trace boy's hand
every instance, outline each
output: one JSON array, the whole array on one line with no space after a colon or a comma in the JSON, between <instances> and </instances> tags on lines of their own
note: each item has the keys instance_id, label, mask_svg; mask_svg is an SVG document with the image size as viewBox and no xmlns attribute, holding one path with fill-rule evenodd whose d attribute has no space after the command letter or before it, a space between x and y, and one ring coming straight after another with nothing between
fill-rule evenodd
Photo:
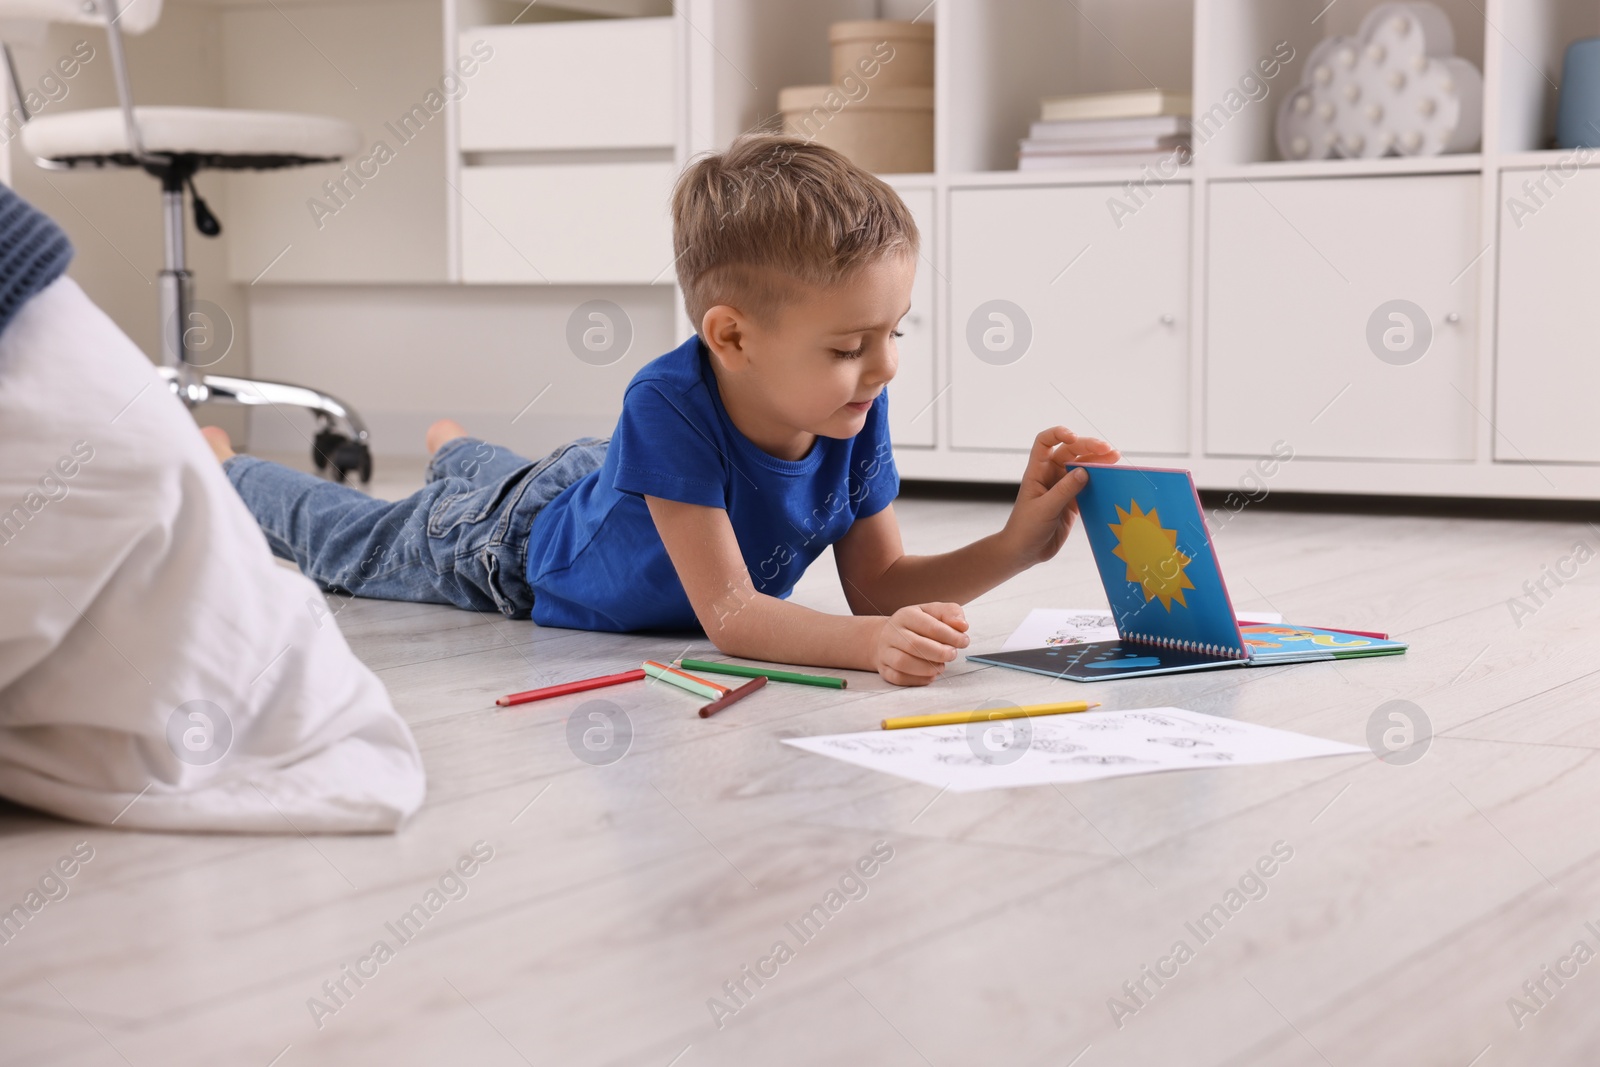
<instances>
[{"instance_id":1,"label":"boy's hand","mask_svg":"<svg viewBox=\"0 0 1600 1067\"><path fill-rule=\"evenodd\" d=\"M903 686L923 686L936 679L957 656L957 649L966 647L971 641L966 635L968 625L961 607L953 603L930 603L904 607L883 620L874 652L874 663L881 677L892 684Z\"/></svg>"},{"instance_id":2,"label":"boy's hand","mask_svg":"<svg viewBox=\"0 0 1600 1067\"><path fill-rule=\"evenodd\" d=\"M1080 470L1067 474L1067 467L1081 463L1113 464L1121 459L1121 453L1102 440L1079 436L1062 425L1040 433L1036 438L1013 510L1002 533L1023 565L1028 566L1051 559L1064 544L1078 513L1075 496L1087 481L1087 472Z\"/></svg>"}]
</instances>

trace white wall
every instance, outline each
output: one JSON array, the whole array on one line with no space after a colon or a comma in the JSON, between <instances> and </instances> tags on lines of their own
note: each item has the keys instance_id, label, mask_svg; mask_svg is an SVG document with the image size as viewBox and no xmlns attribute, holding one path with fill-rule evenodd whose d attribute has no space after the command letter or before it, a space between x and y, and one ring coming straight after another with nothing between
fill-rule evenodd
<instances>
[{"instance_id":1,"label":"white wall","mask_svg":"<svg viewBox=\"0 0 1600 1067\"><path fill-rule=\"evenodd\" d=\"M423 455L423 431L434 418L453 417L479 436L535 457L579 435L607 436L613 428L626 382L644 363L675 346L674 291L670 287L386 286L256 286L252 291L252 349L259 375L311 383L350 400L370 423L377 455ZM566 345L567 320L580 302L596 298L610 299L625 310L635 331L632 346L617 364L599 368L580 361ZM253 413L252 449L259 452L309 454L310 417L264 410Z\"/></svg>"},{"instance_id":2,"label":"white wall","mask_svg":"<svg viewBox=\"0 0 1600 1067\"><path fill-rule=\"evenodd\" d=\"M328 197L323 186L353 164L313 166L228 176L231 198L240 205L240 222L229 248L233 279L261 287L287 283L444 282L447 277L446 207L451 191L446 183L446 117L436 114L405 142L390 128L440 85L444 64L443 17L439 0L345 0L312 4L243 2L220 10L221 44L225 60L223 90L228 106L332 116L354 124L362 135L361 159L371 155L380 141L394 154L367 180L347 179L345 202ZM318 217L309 206L314 198L338 213Z\"/></svg>"}]
</instances>

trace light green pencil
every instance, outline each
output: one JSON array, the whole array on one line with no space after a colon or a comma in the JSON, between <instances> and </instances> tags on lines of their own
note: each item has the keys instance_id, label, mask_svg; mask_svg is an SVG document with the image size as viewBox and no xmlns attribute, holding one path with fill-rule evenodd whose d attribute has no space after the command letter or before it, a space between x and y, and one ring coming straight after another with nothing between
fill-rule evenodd
<instances>
[{"instance_id":1,"label":"light green pencil","mask_svg":"<svg viewBox=\"0 0 1600 1067\"><path fill-rule=\"evenodd\" d=\"M698 678L655 661L645 661L641 667L647 675L713 701L721 699L729 694L729 688Z\"/></svg>"},{"instance_id":2,"label":"light green pencil","mask_svg":"<svg viewBox=\"0 0 1600 1067\"><path fill-rule=\"evenodd\" d=\"M685 669L743 677L765 677L772 681L841 689L846 688L848 680L841 678L775 670L742 665L690 659L678 660L680 666Z\"/></svg>"}]
</instances>

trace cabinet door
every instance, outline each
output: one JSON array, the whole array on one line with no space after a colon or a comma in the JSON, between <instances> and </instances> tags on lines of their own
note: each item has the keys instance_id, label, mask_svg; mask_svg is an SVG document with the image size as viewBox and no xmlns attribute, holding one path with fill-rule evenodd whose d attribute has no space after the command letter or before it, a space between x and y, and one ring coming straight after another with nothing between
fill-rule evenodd
<instances>
[{"instance_id":1,"label":"cabinet door","mask_svg":"<svg viewBox=\"0 0 1600 1067\"><path fill-rule=\"evenodd\" d=\"M921 240L921 249L911 296L911 310L901 323L902 337L898 340L899 370L890 387L890 406L889 411L891 438L894 445L932 447L935 443L935 416L933 402L935 396L933 283L935 255L934 218L934 193L928 189L899 190L901 197L915 218Z\"/></svg>"},{"instance_id":2,"label":"cabinet door","mask_svg":"<svg viewBox=\"0 0 1600 1067\"><path fill-rule=\"evenodd\" d=\"M1432 175L1389 178L1220 182L1210 190L1205 439L1208 453L1260 456L1282 440L1303 457L1432 460L1472 460L1477 420L1474 378L1478 278L1484 242L1480 237L1477 175Z\"/></svg>"},{"instance_id":3,"label":"cabinet door","mask_svg":"<svg viewBox=\"0 0 1600 1067\"><path fill-rule=\"evenodd\" d=\"M1595 235L1600 232L1600 173L1584 169L1558 188L1547 178L1544 192L1523 190L1523 182L1541 180L1540 171L1504 172L1501 202L1495 458L1502 461L1600 462L1600 420L1596 419L1595 398L1600 395L1600 362L1594 358L1594 305L1600 289L1600 259L1595 250Z\"/></svg>"},{"instance_id":4,"label":"cabinet door","mask_svg":"<svg viewBox=\"0 0 1600 1067\"><path fill-rule=\"evenodd\" d=\"M951 192L952 252L950 318L952 445L957 448L1027 450L1038 431L1060 424L1107 439L1127 453L1182 454L1187 452L1187 327L1190 187L1181 182L1150 190L1142 206L1129 215L1122 187L961 189Z\"/></svg>"}]
</instances>

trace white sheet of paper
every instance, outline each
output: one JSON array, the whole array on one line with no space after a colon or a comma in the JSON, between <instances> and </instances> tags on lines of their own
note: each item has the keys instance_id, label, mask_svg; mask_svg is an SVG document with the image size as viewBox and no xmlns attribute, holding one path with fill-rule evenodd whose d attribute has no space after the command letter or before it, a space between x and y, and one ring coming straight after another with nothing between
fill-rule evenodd
<instances>
[{"instance_id":1,"label":"white sheet of paper","mask_svg":"<svg viewBox=\"0 0 1600 1067\"><path fill-rule=\"evenodd\" d=\"M1002 651L1033 649L1116 639L1118 635L1111 613L1106 609L1034 609L1004 643ZM1238 618L1241 623L1282 623L1282 614L1267 612L1239 613Z\"/></svg>"},{"instance_id":2,"label":"white sheet of paper","mask_svg":"<svg viewBox=\"0 0 1600 1067\"><path fill-rule=\"evenodd\" d=\"M1096 711L958 725L785 739L787 745L954 792L1057 783L1069 783L1170 770L1269 763L1324 756L1369 753L1368 748L1170 707L1135 710Z\"/></svg>"}]
</instances>

